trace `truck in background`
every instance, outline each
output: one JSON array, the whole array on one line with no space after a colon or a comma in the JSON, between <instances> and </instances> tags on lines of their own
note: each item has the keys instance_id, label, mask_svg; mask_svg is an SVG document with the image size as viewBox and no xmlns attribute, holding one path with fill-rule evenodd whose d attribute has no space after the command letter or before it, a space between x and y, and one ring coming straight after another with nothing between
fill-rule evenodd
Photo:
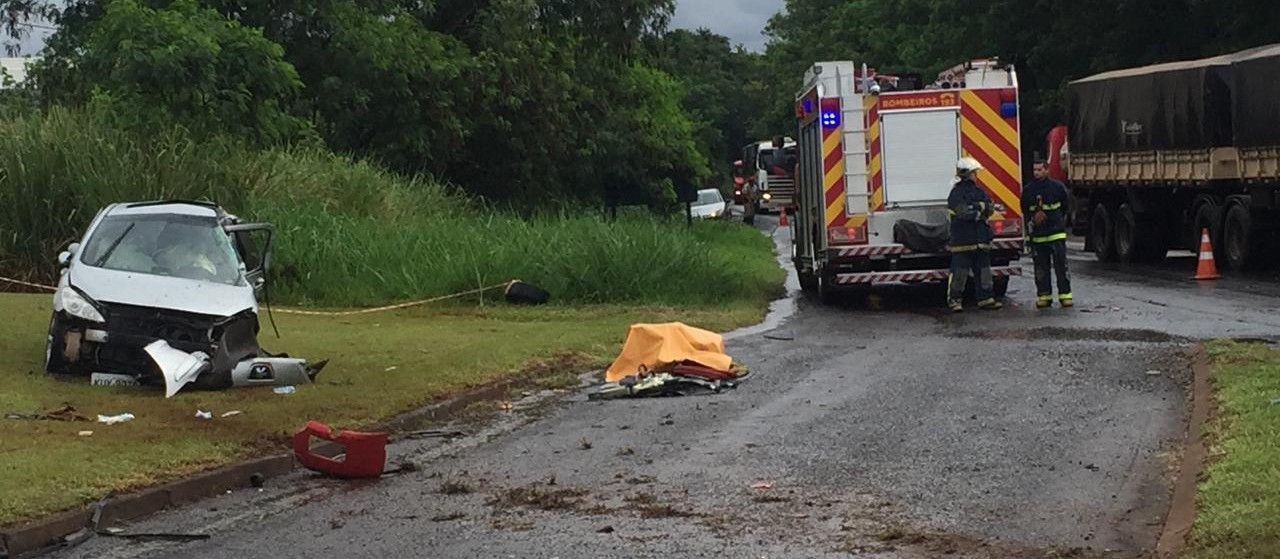
<instances>
[{"instance_id":1,"label":"truck in background","mask_svg":"<svg viewBox=\"0 0 1280 559\"><path fill-rule=\"evenodd\" d=\"M747 180L750 185L748 189L754 193L754 203L758 211L776 212L784 208L791 209L795 208L795 167L797 160L797 143L789 137L778 137L771 140L751 143L743 148L743 158Z\"/></svg>"},{"instance_id":2,"label":"truck in background","mask_svg":"<svg viewBox=\"0 0 1280 559\"><path fill-rule=\"evenodd\" d=\"M1274 100L1280 80L1280 43L1216 57L1106 72L1069 83L1067 124L1051 131L1047 142L1051 171L1070 186L1073 201L1072 230L1085 236L1087 246L1101 261L1161 261L1171 248L1197 250L1202 230L1209 230L1217 259L1233 270L1251 269L1275 260L1277 229L1280 225L1280 105Z\"/></svg>"},{"instance_id":3,"label":"truck in background","mask_svg":"<svg viewBox=\"0 0 1280 559\"><path fill-rule=\"evenodd\" d=\"M795 105L799 136L798 208L792 221L793 259L803 289L817 292L824 301L841 289L866 289L879 284L945 283L949 270L949 217L946 201L953 186L957 161L964 156L976 158L985 168L976 179L999 207L990 220L996 235L991 252L997 296L1005 294L1010 276L1022 274L1018 262L1024 245L1020 203L1021 177L1017 76L1014 67L989 59L971 61L948 70L927 86L877 75L848 61L818 62L808 69Z\"/></svg>"}]
</instances>

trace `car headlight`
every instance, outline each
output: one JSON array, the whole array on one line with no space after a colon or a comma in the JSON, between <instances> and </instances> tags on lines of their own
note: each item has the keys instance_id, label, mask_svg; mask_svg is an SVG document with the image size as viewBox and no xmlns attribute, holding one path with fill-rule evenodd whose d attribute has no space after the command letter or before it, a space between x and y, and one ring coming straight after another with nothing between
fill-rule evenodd
<instances>
[{"instance_id":1,"label":"car headlight","mask_svg":"<svg viewBox=\"0 0 1280 559\"><path fill-rule=\"evenodd\" d=\"M771 194L766 192L762 196L763 199L766 200L766 201L771 199Z\"/></svg>"},{"instance_id":2,"label":"car headlight","mask_svg":"<svg viewBox=\"0 0 1280 559\"><path fill-rule=\"evenodd\" d=\"M105 319L98 309L83 296L68 286L57 289L55 293L53 306L55 311L61 311L75 317L94 322L103 323Z\"/></svg>"}]
</instances>

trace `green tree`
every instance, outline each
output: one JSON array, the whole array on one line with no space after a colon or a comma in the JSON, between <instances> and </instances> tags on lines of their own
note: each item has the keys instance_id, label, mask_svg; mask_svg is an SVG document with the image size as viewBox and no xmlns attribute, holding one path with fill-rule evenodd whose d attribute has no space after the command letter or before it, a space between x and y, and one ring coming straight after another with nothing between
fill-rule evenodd
<instances>
[{"instance_id":1,"label":"green tree","mask_svg":"<svg viewBox=\"0 0 1280 559\"><path fill-rule=\"evenodd\" d=\"M193 0L179 0L161 9L146 8L135 0L113 0L106 4L102 17L85 26L79 48L45 60L33 68L33 76L50 102L81 103L93 100L104 105L123 122L157 130L176 122L201 135L226 135L259 144L275 144L305 138L310 128L306 120L291 114L290 109L303 85L293 67L284 60L282 47L264 38L260 32L226 19L213 11L199 7Z\"/></svg>"}]
</instances>

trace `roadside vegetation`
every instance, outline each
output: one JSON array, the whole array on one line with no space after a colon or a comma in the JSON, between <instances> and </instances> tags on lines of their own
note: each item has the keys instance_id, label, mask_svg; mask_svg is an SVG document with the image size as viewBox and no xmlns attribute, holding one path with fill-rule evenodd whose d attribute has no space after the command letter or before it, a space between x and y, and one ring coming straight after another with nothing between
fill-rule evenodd
<instances>
[{"instance_id":1,"label":"roadside vegetation","mask_svg":"<svg viewBox=\"0 0 1280 559\"><path fill-rule=\"evenodd\" d=\"M1199 489L1197 516L1187 557L1194 559L1236 559L1280 557L1280 482L1280 395L1280 352L1268 345L1221 341L1210 345L1217 410L1209 425L1210 461Z\"/></svg>"},{"instance_id":2,"label":"roadside vegetation","mask_svg":"<svg viewBox=\"0 0 1280 559\"><path fill-rule=\"evenodd\" d=\"M660 217L644 211L623 212L617 221L608 222L597 208L536 213L526 217L484 206L428 179L401 177L367 162L359 162L315 148L277 148L255 151L226 142L197 142L179 128L145 138L112 127L106 118L88 111L59 109L0 122L0 232L0 274L52 283L57 275L54 256L81 235L97 210L114 201L169 199L213 199L244 219L272 221L278 229L273 294L281 303L332 306L368 305L452 293L517 278L543 286L560 302L718 305L741 300L762 304L778 292L783 274L773 261L772 241L739 223L698 223L690 230L680 216Z\"/></svg>"}]
</instances>

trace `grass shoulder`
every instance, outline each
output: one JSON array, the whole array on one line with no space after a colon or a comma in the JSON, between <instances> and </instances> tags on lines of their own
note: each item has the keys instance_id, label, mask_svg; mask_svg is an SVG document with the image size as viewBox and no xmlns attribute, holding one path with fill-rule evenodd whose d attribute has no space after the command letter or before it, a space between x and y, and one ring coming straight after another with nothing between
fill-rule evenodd
<instances>
[{"instance_id":1,"label":"grass shoulder","mask_svg":"<svg viewBox=\"0 0 1280 559\"><path fill-rule=\"evenodd\" d=\"M1209 344L1217 414L1209 421L1210 457L1199 490L1197 515L1187 556L1193 559L1236 559L1280 557L1280 457L1280 391L1280 351L1267 345L1220 341Z\"/></svg>"}]
</instances>

